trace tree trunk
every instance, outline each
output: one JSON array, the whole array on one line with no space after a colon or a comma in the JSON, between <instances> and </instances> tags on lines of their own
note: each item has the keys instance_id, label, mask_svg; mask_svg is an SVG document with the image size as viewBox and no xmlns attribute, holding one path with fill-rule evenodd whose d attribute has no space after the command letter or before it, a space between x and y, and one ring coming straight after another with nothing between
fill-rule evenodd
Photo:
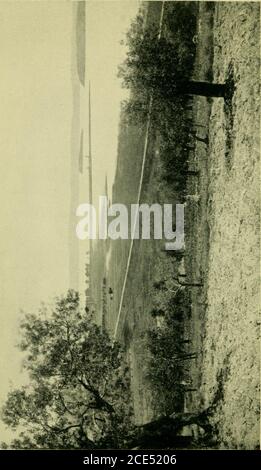
<instances>
[{"instance_id":1,"label":"tree trunk","mask_svg":"<svg viewBox=\"0 0 261 470\"><path fill-rule=\"evenodd\" d=\"M184 150L187 151L194 151L195 150L195 146L191 146L188 145L184 146Z\"/></svg>"},{"instance_id":2,"label":"tree trunk","mask_svg":"<svg viewBox=\"0 0 261 470\"><path fill-rule=\"evenodd\" d=\"M197 127L200 128L206 128L206 126L202 124L199 124L193 121L195 120L191 118L186 118L186 121L189 126L189 128ZM189 129L188 130L189 132Z\"/></svg>"},{"instance_id":3,"label":"tree trunk","mask_svg":"<svg viewBox=\"0 0 261 470\"><path fill-rule=\"evenodd\" d=\"M193 287L201 287L204 285L200 282L201 283L197 282L191 283L186 282L182 283L179 281L178 281L180 285L184 286Z\"/></svg>"},{"instance_id":4,"label":"tree trunk","mask_svg":"<svg viewBox=\"0 0 261 470\"><path fill-rule=\"evenodd\" d=\"M180 362L189 360L196 359L197 355L197 353L187 353L185 354L186 353L178 355L177 355L175 359L175 361L176 361Z\"/></svg>"},{"instance_id":5,"label":"tree trunk","mask_svg":"<svg viewBox=\"0 0 261 470\"><path fill-rule=\"evenodd\" d=\"M187 80L189 81L180 82L177 87L177 94L183 94L196 95L208 97L220 97L225 98L226 86L225 84L220 84L201 81Z\"/></svg>"},{"instance_id":6,"label":"tree trunk","mask_svg":"<svg viewBox=\"0 0 261 470\"><path fill-rule=\"evenodd\" d=\"M207 145L209 143L207 135L206 137L202 137L198 136L196 132L194 132L190 131L191 134L194 139Z\"/></svg>"},{"instance_id":7,"label":"tree trunk","mask_svg":"<svg viewBox=\"0 0 261 470\"><path fill-rule=\"evenodd\" d=\"M188 171L184 171L183 174L193 176L199 176L199 170L186 170Z\"/></svg>"},{"instance_id":8,"label":"tree trunk","mask_svg":"<svg viewBox=\"0 0 261 470\"><path fill-rule=\"evenodd\" d=\"M174 413L168 416L162 417L154 421L148 423L141 426L137 426L134 432L128 441L128 448L132 448L137 447L143 449L154 448L154 444L158 448L165 448L170 446L175 449L179 447L183 448L188 446L192 443L193 439L184 439L188 436L177 436L177 433L185 426L193 424L197 424L205 430L210 432L210 426L208 420L208 410L204 410L203 412L197 413Z\"/></svg>"}]
</instances>

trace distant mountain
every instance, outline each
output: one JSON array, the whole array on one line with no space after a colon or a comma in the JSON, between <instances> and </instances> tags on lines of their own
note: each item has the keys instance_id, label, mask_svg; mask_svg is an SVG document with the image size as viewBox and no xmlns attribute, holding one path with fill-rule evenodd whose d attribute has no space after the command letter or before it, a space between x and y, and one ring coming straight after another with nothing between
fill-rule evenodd
<instances>
[{"instance_id":1,"label":"distant mountain","mask_svg":"<svg viewBox=\"0 0 261 470\"><path fill-rule=\"evenodd\" d=\"M85 42L86 38L85 23L85 1L72 2L72 36L71 59L72 105L71 138L71 179L70 184L71 196L69 242L69 249L70 257L69 261L70 271L70 286L75 289L79 289L79 242L76 236L75 231L77 220L75 213L79 202L79 169L81 172L82 164L83 140L83 131L81 134L80 109L80 104L81 88L85 83Z\"/></svg>"},{"instance_id":2,"label":"distant mountain","mask_svg":"<svg viewBox=\"0 0 261 470\"><path fill-rule=\"evenodd\" d=\"M85 1L79 1L77 3L76 26L76 46L77 64L77 68L78 76L80 81L83 86L85 85L85 75L86 41L86 28L85 23L86 25L85 14Z\"/></svg>"}]
</instances>

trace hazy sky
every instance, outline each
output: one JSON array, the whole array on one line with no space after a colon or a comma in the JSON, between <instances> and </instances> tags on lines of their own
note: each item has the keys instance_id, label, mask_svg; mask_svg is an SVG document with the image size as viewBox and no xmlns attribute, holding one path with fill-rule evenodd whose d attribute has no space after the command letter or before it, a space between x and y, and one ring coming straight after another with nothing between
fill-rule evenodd
<instances>
[{"instance_id":1,"label":"hazy sky","mask_svg":"<svg viewBox=\"0 0 261 470\"><path fill-rule=\"evenodd\" d=\"M20 356L14 346L17 341L19 312L21 308L27 311L35 308L42 301L66 289L68 285L68 248L67 235L68 231L69 183L69 163L71 112L70 50L71 44L71 5L67 2L47 2L0 2L0 67L1 71L0 92L1 109L0 122L1 131L0 188L1 194L0 217L1 222L0 301L1 326L0 331L0 374L1 378L0 399L5 396L10 380L19 385ZM2 439L4 433L0 428Z\"/></svg>"},{"instance_id":2,"label":"hazy sky","mask_svg":"<svg viewBox=\"0 0 261 470\"><path fill-rule=\"evenodd\" d=\"M124 59L126 51L125 46L120 43L129 26L131 20L136 14L140 2L133 0L125 0L121 1L91 1L87 3L87 9L86 13L87 19L87 79L91 80L92 98L92 116L93 166L95 182L95 194L97 198L104 185L104 172L108 173L109 186L112 184L117 156L117 135L120 106L120 101L127 97L127 91L122 89L120 81L117 77L118 66Z\"/></svg>"},{"instance_id":3,"label":"hazy sky","mask_svg":"<svg viewBox=\"0 0 261 470\"><path fill-rule=\"evenodd\" d=\"M0 188L1 194L0 217L1 222L0 293L0 316L1 320L0 337L0 404L6 395L10 381L19 386L22 380L19 354L15 347L18 337L19 309L27 311L35 310L41 301L48 301L55 295L65 291L69 285L68 239L70 196L70 148L72 105L71 67L72 3L65 1L43 1L34 2L0 2L0 68L1 72L0 91L1 110L0 121L1 131ZM112 181L116 158L119 103L123 95L116 77L117 67L125 51L118 43L137 9L138 2L134 0L113 2L89 1L86 12L87 22L87 76L92 82L94 177L97 195L102 187L106 171ZM9 435L0 423L0 440ZM87 122L84 108L82 118ZM86 97L83 92L82 99L86 104Z\"/></svg>"}]
</instances>

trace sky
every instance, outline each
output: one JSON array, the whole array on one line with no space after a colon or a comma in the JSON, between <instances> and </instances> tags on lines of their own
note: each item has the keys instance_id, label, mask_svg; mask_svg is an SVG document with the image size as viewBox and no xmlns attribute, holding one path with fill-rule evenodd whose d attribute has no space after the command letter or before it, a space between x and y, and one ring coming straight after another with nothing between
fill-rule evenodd
<instances>
[{"instance_id":1,"label":"sky","mask_svg":"<svg viewBox=\"0 0 261 470\"><path fill-rule=\"evenodd\" d=\"M0 381L0 406L3 401L11 384L15 387L23 383L26 379L21 372L21 357L15 346L19 339L19 323L22 311L35 312L42 301L50 302L54 296L66 291L69 286L69 256L70 192L72 95L71 72L72 30L72 2L47 0L34 2L0 2L0 66L1 74L0 91L1 111L0 115L1 137L0 181L1 200L0 211L1 228L0 237ZM111 185L115 168L120 101L124 95L116 77L118 64L124 56L125 50L119 43L131 19L137 11L138 1L98 1L88 2L86 14L87 38L87 78L92 82L92 124L93 130L94 188L96 197L102 190L106 173ZM81 120L86 121L86 90L81 90ZM11 437L0 421L0 441ZM80 195L85 199L85 191Z\"/></svg>"},{"instance_id":2,"label":"sky","mask_svg":"<svg viewBox=\"0 0 261 470\"><path fill-rule=\"evenodd\" d=\"M86 62L87 80L91 81L92 107L92 117L93 167L95 183L94 197L98 197L104 186L104 172L108 174L109 191L112 184L116 165L118 128L120 107L120 102L128 96L128 92L121 87L121 81L117 76L118 66L124 59L126 55L126 46L121 44L132 18L136 15L140 2L133 0L125 0L121 1L92 1L87 3L87 53Z\"/></svg>"}]
</instances>

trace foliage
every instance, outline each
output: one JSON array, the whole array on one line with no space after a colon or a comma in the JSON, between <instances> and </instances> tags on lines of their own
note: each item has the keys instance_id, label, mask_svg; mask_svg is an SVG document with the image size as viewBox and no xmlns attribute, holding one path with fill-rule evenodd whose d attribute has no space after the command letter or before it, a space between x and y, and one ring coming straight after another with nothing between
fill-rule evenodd
<instances>
[{"instance_id":1,"label":"foliage","mask_svg":"<svg viewBox=\"0 0 261 470\"><path fill-rule=\"evenodd\" d=\"M29 373L30 385L10 392L2 411L2 420L12 428L23 430L18 439L12 442L11 448L93 448L110 446L119 447L125 430L131 426L132 412L130 405L130 396L128 370L124 361L123 354L118 344L113 344L106 333L80 310L78 293L71 290L66 295L56 300L54 307L50 313L45 307L41 308L38 314L27 314L22 323L22 339L20 347L26 354L24 366Z\"/></svg>"},{"instance_id":2,"label":"foliage","mask_svg":"<svg viewBox=\"0 0 261 470\"><path fill-rule=\"evenodd\" d=\"M180 357L183 353L183 349L180 340L183 334L182 316L172 314L168 311L164 316L164 321L162 327L155 327L150 329L147 334L147 343L150 354L150 358L147 365L147 377L153 387L155 396L158 401L157 410L166 414L170 413L173 410L181 410L183 405L183 391L180 386L180 382L183 377L183 364ZM163 405L163 409L159 409L159 400Z\"/></svg>"},{"instance_id":3,"label":"foliage","mask_svg":"<svg viewBox=\"0 0 261 470\"><path fill-rule=\"evenodd\" d=\"M159 25L154 22L146 21L146 16L140 13L132 24L127 36L126 41L128 48L127 58L119 69L119 75L122 79L123 85L131 90L130 99L124 102L123 107L127 121L133 124L143 126L150 113L151 130L159 136L163 178L167 183L172 185L175 191L183 193L185 189L189 164L187 111L190 100L188 96L176 94L180 84L192 77L195 54L195 45L192 40L196 30L196 20L197 8L189 2L166 2L163 26L161 35L159 38Z\"/></svg>"},{"instance_id":4,"label":"foliage","mask_svg":"<svg viewBox=\"0 0 261 470\"><path fill-rule=\"evenodd\" d=\"M192 41L193 30L190 29L190 42L186 39L176 30L171 41L167 34L158 35L158 27L153 24L146 24L141 16L138 16L127 35L128 50L126 59L119 69L119 76L122 78L124 87L131 89L137 96L141 93L148 98L152 93L154 99L172 100L177 93L177 87L178 83L190 78L193 65L195 51L195 47Z\"/></svg>"},{"instance_id":5,"label":"foliage","mask_svg":"<svg viewBox=\"0 0 261 470\"><path fill-rule=\"evenodd\" d=\"M184 333L184 325L190 315L190 294L186 289L178 284L174 277L177 262L173 263L173 258L168 256L164 253L162 262L158 264L154 277L154 283L151 289L150 293L153 303L153 307L149 313L153 319L150 328L147 332L145 339L146 345L149 351L149 355L146 365L146 376L151 386L153 401L157 413L162 414L169 414L173 410L179 411L182 409L184 400L184 387L181 382L187 378L186 369L187 360L189 357L188 345Z\"/></svg>"}]
</instances>

